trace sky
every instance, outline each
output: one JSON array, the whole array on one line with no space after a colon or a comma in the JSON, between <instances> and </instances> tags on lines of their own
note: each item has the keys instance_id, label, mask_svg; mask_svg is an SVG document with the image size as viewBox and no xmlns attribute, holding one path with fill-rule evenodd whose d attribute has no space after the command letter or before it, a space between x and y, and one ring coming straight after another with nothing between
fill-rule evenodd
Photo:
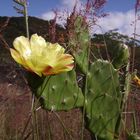
<instances>
[{"instance_id":1,"label":"sky","mask_svg":"<svg viewBox=\"0 0 140 140\"><path fill-rule=\"evenodd\" d=\"M107 2L104 7L103 9L105 13L108 13L108 16L105 17L100 19L97 23L101 26L102 30L98 27L95 27L93 32L99 33L109 31L107 30L119 29L118 31L121 33L132 36L133 35L134 27L132 24L134 20L134 9L136 1L137 0L107 0ZM52 11L54 9L56 9L60 11L68 10L70 12L75 3L76 0L28 0L29 3L28 8L28 13L30 16L34 16L47 20L51 19L54 15ZM12 0L0 0L0 16L21 16L17 14L13 7L14 3ZM140 23L138 20L137 27L138 34L140 34ZM79 4L79 5L85 1L86 0L77 0Z\"/></svg>"}]
</instances>

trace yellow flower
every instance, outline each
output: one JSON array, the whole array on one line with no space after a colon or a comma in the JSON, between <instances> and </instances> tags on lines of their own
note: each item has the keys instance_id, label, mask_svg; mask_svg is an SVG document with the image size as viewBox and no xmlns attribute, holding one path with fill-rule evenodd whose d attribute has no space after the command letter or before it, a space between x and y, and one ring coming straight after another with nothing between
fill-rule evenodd
<instances>
[{"instance_id":1,"label":"yellow flower","mask_svg":"<svg viewBox=\"0 0 140 140\"><path fill-rule=\"evenodd\" d=\"M140 86L140 78L137 78L139 77L135 75L133 79L134 82L139 86Z\"/></svg>"},{"instance_id":2,"label":"yellow flower","mask_svg":"<svg viewBox=\"0 0 140 140\"><path fill-rule=\"evenodd\" d=\"M59 73L72 70L74 65L73 57L69 54L64 54L65 49L62 47L57 43L54 44L46 42L45 39L40 36L36 35L38 34L33 34L31 37L30 41L29 39L23 36L21 36L16 38L13 43L14 49L11 48L10 51L12 56L16 62L22 65L28 70L33 72L39 75L39 76L46 75L58 74Z\"/></svg>"}]
</instances>

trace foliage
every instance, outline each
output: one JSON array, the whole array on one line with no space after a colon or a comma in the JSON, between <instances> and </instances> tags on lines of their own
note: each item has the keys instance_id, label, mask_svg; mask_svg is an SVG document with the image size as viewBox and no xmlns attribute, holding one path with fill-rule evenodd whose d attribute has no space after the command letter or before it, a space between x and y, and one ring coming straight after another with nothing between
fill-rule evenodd
<instances>
[{"instance_id":1,"label":"foliage","mask_svg":"<svg viewBox=\"0 0 140 140\"><path fill-rule=\"evenodd\" d=\"M122 90L120 87L120 76L118 72L120 68L128 63L129 55L128 47L124 45L117 42L114 44L115 50L111 49L110 52L116 54L112 60L112 61L102 59L98 58L94 59L90 58L90 40L88 31L88 27L85 21L84 17L75 14L71 15L69 19L72 21L67 24L68 40L69 40L67 48L70 53L74 56L76 68L78 68L78 73L80 73L84 76L80 78L84 84L78 87L75 70L67 73L52 76L48 77L42 78L42 80L36 80L37 85L36 87L34 83L35 79L30 75L29 82L33 90L33 92L37 97L40 102L42 107L45 109L58 111L63 110L69 110L76 107L81 107L85 108L86 115L88 122L87 120L87 125L93 134L97 136L98 140L112 140L118 136L117 127L120 126L120 121L118 121L120 118L123 105L122 106L123 101ZM127 80L126 84L130 82Z\"/></svg>"},{"instance_id":2,"label":"foliage","mask_svg":"<svg viewBox=\"0 0 140 140\"><path fill-rule=\"evenodd\" d=\"M110 32L105 34L102 42L101 39L102 35L96 35L91 39L95 43L99 43L94 45L90 42L90 38L88 26L86 19L86 15L89 11L88 7L90 7L88 1L87 4L85 15L80 14L77 14L75 9L67 21L67 27L66 25L67 34L67 38L68 42L65 46L67 50L75 59L75 69L69 72L60 74L56 73L52 73L59 75L54 75L43 77L38 77L31 73L27 75L28 82L34 95L37 97L37 101L41 101L40 102L41 107L47 110L56 111L64 110L67 111L74 108L79 107L83 107L83 113L87 120L87 126L90 131L96 136L98 140L108 140L119 139L119 135L118 131L120 130L123 108L129 93L130 80L131 76L129 73L130 64L129 60L130 56L128 47L124 43L124 42L129 45L132 45L133 39L128 43L128 36L123 36L117 33ZM23 5L25 7L24 12L26 27L26 32L29 40L28 18L27 15L27 5ZM105 3L105 0L101 1L97 0L92 3L95 7L95 10L99 10L101 6ZM14 1L22 6L21 1ZM123 67L123 74L119 74L119 70L122 70ZM55 42L55 38L53 36L51 41ZM42 64L39 60L34 61L39 63L37 64ZM133 139L134 135L129 137L129 139ZM84 84L79 85L79 80ZM102 54L102 51L104 55L106 51L106 54L105 58ZM35 111L33 106L33 116ZM78 74L82 75L79 79ZM95 45L99 45L97 49ZM99 47L103 46L103 50ZM55 25L56 20L55 20L53 25ZM124 84L122 89L121 84ZM37 73L39 76L43 75ZM18 11L21 9L17 9Z\"/></svg>"},{"instance_id":3,"label":"foliage","mask_svg":"<svg viewBox=\"0 0 140 140\"><path fill-rule=\"evenodd\" d=\"M68 48L71 52L75 58L76 63L80 71L85 74L88 68L88 56L89 40L90 42L88 27L86 23L84 18L81 16L79 16L75 14L74 14L70 16L71 23L70 20L67 25L68 35Z\"/></svg>"},{"instance_id":4,"label":"foliage","mask_svg":"<svg viewBox=\"0 0 140 140\"><path fill-rule=\"evenodd\" d=\"M37 92L39 97L41 96L41 100L43 104L42 104L44 108L51 110L69 110L76 107L81 107L83 104L84 98L80 88L78 86L76 80L76 76L75 71L70 71L72 72L69 72L62 74L49 77L46 77L43 84L38 90ZM41 95L38 94L42 93L41 94ZM46 83L47 81L47 85ZM43 88L43 92L42 90Z\"/></svg>"},{"instance_id":5,"label":"foliage","mask_svg":"<svg viewBox=\"0 0 140 140\"><path fill-rule=\"evenodd\" d=\"M130 140L140 140L140 137L135 133L131 133L127 135L127 139Z\"/></svg>"},{"instance_id":6,"label":"foliage","mask_svg":"<svg viewBox=\"0 0 140 140\"><path fill-rule=\"evenodd\" d=\"M113 140L115 131L115 127L117 122L118 116L120 115L120 111L121 99L122 99L119 85L119 77L118 73L108 61L100 60L98 60L91 64L88 75L88 90L86 102L86 110L87 116L89 123L89 128L98 138L98 140L102 139L107 140Z\"/></svg>"}]
</instances>

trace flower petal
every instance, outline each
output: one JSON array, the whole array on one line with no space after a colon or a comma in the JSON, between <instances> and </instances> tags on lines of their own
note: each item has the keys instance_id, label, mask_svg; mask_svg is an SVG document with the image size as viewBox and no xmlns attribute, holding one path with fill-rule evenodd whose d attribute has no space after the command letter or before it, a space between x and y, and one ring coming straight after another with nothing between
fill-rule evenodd
<instances>
[{"instance_id":1,"label":"flower petal","mask_svg":"<svg viewBox=\"0 0 140 140\"><path fill-rule=\"evenodd\" d=\"M45 41L45 39L40 36L37 35L37 34L33 34L35 35L32 35L30 41L26 38L23 36L16 38L13 43L15 50L13 49L10 50L11 52L12 57L14 58L16 62L20 63L24 67L30 71L34 72L35 73L40 76L42 76L42 74L47 75L55 74L63 72L72 70L72 69L74 65L73 57L72 56L68 54L64 54L65 49L57 43L53 44Z\"/></svg>"},{"instance_id":2,"label":"flower petal","mask_svg":"<svg viewBox=\"0 0 140 140\"><path fill-rule=\"evenodd\" d=\"M134 82L139 86L140 86L140 79L136 74L133 79Z\"/></svg>"},{"instance_id":3,"label":"flower petal","mask_svg":"<svg viewBox=\"0 0 140 140\"><path fill-rule=\"evenodd\" d=\"M30 41L31 47L31 51L32 49L33 53L35 53L39 55L41 55L42 51L44 50L46 46L46 42L44 38L40 36L36 35L38 34L33 34L31 37Z\"/></svg>"},{"instance_id":4,"label":"flower petal","mask_svg":"<svg viewBox=\"0 0 140 140\"><path fill-rule=\"evenodd\" d=\"M20 53L15 50L11 48L10 49L11 55L16 62L20 64L27 69L27 70L32 71L31 69L26 62L28 61L24 60L24 58L19 54Z\"/></svg>"},{"instance_id":5,"label":"flower petal","mask_svg":"<svg viewBox=\"0 0 140 140\"><path fill-rule=\"evenodd\" d=\"M47 66L43 72L44 75L56 74L72 70L74 66L73 61L74 63L73 59L74 59L71 55L67 54L63 54L62 56L61 54L61 57L57 59L55 65L51 66L49 66L49 69Z\"/></svg>"},{"instance_id":6,"label":"flower petal","mask_svg":"<svg viewBox=\"0 0 140 140\"><path fill-rule=\"evenodd\" d=\"M26 37L22 36L18 37L14 40L13 45L16 50L25 57L27 57L30 52L31 52L30 48L30 44L28 39Z\"/></svg>"},{"instance_id":7,"label":"flower petal","mask_svg":"<svg viewBox=\"0 0 140 140\"><path fill-rule=\"evenodd\" d=\"M23 66L23 62L21 57L19 53L15 50L11 48L10 49L11 55L17 63L22 64Z\"/></svg>"},{"instance_id":8,"label":"flower petal","mask_svg":"<svg viewBox=\"0 0 140 140\"><path fill-rule=\"evenodd\" d=\"M44 69L43 74L46 75L50 75L54 74L53 69L51 66L48 66Z\"/></svg>"},{"instance_id":9,"label":"flower petal","mask_svg":"<svg viewBox=\"0 0 140 140\"><path fill-rule=\"evenodd\" d=\"M52 46L55 51L56 52L58 53L56 54L63 54L65 50L64 48L57 43L53 44L52 45Z\"/></svg>"}]
</instances>

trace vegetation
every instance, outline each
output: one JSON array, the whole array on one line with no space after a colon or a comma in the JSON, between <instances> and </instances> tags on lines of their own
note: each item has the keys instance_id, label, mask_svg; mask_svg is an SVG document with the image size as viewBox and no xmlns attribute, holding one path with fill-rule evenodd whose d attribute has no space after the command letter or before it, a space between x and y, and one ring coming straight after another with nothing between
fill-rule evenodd
<instances>
[{"instance_id":1,"label":"vegetation","mask_svg":"<svg viewBox=\"0 0 140 140\"><path fill-rule=\"evenodd\" d=\"M71 54L74 58L75 66L73 70L68 72L54 75L48 75L40 77L33 73L23 70L22 68L15 64L17 68L25 74L22 74L25 80L24 82L28 84L32 93L32 98L30 114L26 124L22 128L21 132L14 131L13 129L9 130L5 127L6 123L5 119L2 126L3 131L2 134L4 140L11 139L32 139L34 140L47 139L51 140L55 132L52 133L51 126L51 121L47 120L47 127L42 127L41 123L43 115L39 111L41 107L46 113L46 117L49 117L49 113L53 113L60 123L68 139L74 139L70 132L69 128L67 128L57 112L60 111L70 111L75 108L80 108L81 118L79 133L79 139L84 140L84 132L86 127L90 131L92 135L91 139L104 140L120 140L123 133L127 139L134 140L139 140L136 116L135 108L132 108L131 113L133 117L133 123L129 124L129 128L127 128L127 114L129 111L129 106L127 107L129 96L134 95L133 99L139 95L130 92L139 89L134 86L131 88L132 79L137 74L134 70L135 68L139 69L136 64L133 68L134 58L132 53L135 46L135 54L138 62L139 58L138 54L140 42L137 40L120 34L116 32L110 31L104 34L94 34L91 39L89 32L89 27L84 14L77 13L74 7L74 9L70 16L64 29L56 24L54 19L50 22L31 17L27 18L26 8L21 13L25 16L26 26L25 26L23 17L15 18L10 18L9 24L2 33L1 45L6 47L0 48L2 53L7 53L8 61L3 59L1 54L1 62L3 63L11 61L11 57L9 57L9 48L6 50L7 47L12 47L12 43L15 37L23 35L29 37L29 32L31 34L37 33L42 36L48 41L53 43L58 42L65 48L67 53ZM95 3L94 7L97 11L104 3L99 6L99 3ZM7 17L1 17L0 23L6 22ZM137 77L136 85L138 85L140 79ZM15 1L22 6L22 1ZM8 119L9 115L2 117ZM53 22L55 26L51 27ZM88 0L86 4L90 4ZM29 31L27 22L29 24ZM72 122L74 119L72 115ZM132 54L132 60L130 59Z\"/></svg>"}]
</instances>

